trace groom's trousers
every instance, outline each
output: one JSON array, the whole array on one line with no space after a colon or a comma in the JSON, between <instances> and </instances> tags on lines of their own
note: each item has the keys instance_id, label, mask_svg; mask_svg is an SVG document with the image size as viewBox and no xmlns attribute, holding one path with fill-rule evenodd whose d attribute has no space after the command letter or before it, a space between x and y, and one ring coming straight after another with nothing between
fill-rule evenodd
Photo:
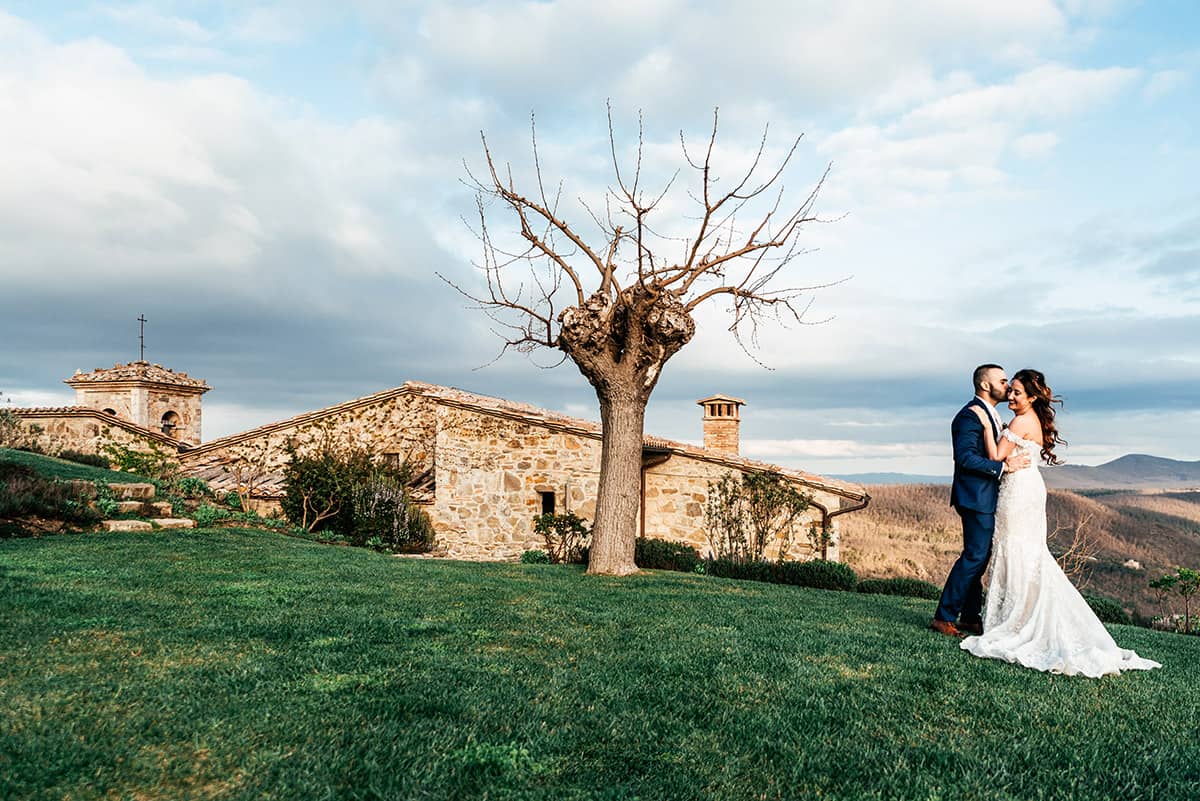
<instances>
[{"instance_id":1,"label":"groom's trousers","mask_svg":"<svg viewBox=\"0 0 1200 801\"><path fill-rule=\"evenodd\" d=\"M956 506L956 510L962 519L963 531L963 551L951 570L942 593L938 609L935 616L939 620L950 622L981 623L982 579L990 558L995 524L995 513L987 513Z\"/></svg>"}]
</instances>

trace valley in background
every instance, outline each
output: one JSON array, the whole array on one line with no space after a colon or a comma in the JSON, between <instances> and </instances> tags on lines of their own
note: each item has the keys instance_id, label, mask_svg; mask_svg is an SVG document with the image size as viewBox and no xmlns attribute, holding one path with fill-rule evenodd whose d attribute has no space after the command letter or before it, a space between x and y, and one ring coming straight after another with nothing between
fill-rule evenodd
<instances>
[{"instance_id":1,"label":"valley in background","mask_svg":"<svg viewBox=\"0 0 1200 801\"><path fill-rule=\"evenodd\" d=\"M1200 569L1200 490L1118 489L1050 490L1047 507L1050 549L1057 555L1069 546L1078 530L1092 544L1092 557L1074 581L1083 593L1114 598L1136 615L1146 619L1159 613L1159 606L1149 582L1181 566ZM879 484L867 486L872 499L866 510L842 517L839 523L842 558L862 577L915 577L941 585L961 550L961 524L957 514L949 505L949 484Z\"/></svg>"}]
</instances>

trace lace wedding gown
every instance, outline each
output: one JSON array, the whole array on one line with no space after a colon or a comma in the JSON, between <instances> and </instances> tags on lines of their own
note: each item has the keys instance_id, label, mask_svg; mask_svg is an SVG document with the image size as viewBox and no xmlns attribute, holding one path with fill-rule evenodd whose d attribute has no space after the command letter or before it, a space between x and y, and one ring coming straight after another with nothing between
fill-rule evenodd
<instances>
[{"instance_id":1,"label":"lace wedding gown","mask_svg":"<svg viewBox=\"0 0 1200 801\"><path fill-rule=\"evenodd\" d=\"M1032 467L1004 473L998 496L983 635L965 638L960 646L976 656L1000 659L1051 673L1097 677L1127 670L1146 670L1161 667L1159 663L1139 657L1133 650L1121 649L1058 565L1047 546L1046 488L1036 464L1041 447L1006 430L1003 435L1030 456Z\"/></svg>"}]
</instances>

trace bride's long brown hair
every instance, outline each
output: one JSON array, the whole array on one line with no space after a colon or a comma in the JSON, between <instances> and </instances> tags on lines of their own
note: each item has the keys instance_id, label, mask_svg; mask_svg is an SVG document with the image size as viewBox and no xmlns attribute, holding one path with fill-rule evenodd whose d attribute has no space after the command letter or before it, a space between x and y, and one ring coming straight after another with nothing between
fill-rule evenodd
<instances>
[{"instance_id":1,"label":"bride's long brown hair","mask_svg":"<svg viewBox=\"0 0 1200 801\"><path fill-rule=\"evenodd\" d=\"M1018 371L1012 378L1010 382L1020 381L1025 393L1031 401L1033 409L1041 424L1043 439L1041 455L1047 464L1056 465L1063 461L1052 452L1057 444L1067 445L1067 441L1060 436L1055 423L1055 411L1053 404L1063 405L1063 398L1054 395L1046 383L1044 374L1039 371L1027 368Z\"/></svg>"}]
</instances>

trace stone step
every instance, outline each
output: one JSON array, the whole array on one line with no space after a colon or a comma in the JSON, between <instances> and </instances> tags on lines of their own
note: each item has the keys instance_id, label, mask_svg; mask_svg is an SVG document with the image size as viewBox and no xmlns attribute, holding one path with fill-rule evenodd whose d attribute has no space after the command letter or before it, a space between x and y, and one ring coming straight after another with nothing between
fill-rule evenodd
<instances>
[{"instance_id":1,"label":"stone step","mask_svg":"<svg viewBox=\"0 0 1200 801\"><path fill-rule=\"evenodd\" d=\"M173 513L173 509L172 504L168 501L150 501L143 504L150 515L160 517L170 517Z\"/></svg>"},{"instance_id":2,"label":"stone step","mask_svg":"<svg viewBox=\"0 0 1200 801\"><path fill-rule=\"evenodd\" d=\"M150 521L160 528L167 529L174 529L195 528L195 521L187 518L157 518Z\"/></svg>"},{"instance_id":3,"label":"stone step","mask_svg":"<svg viewBox=\"0 0 1200 801\"><path fill-rule=\"evenodd\" d=\"M123 501L117 501L117 511L122 514L137 513L141 512L145 504L143 501L133 500L125 500Z\"/></svg>"},{"instance_id":4,"label":"stone step","mask_svg":"<svg viewBox=\"0 0 1200 801\"><path fill-rule=\"evenodd\" d=\"M157 517L149 521L156 525L161 529L192 529L196 528L196 520L184 517Z\"/></svg>"},{"instance_id":5,"label":"stone step","mask_svg":"<svg viewBox=\"0 0 1200 801\"><path fill-rule=\"evenodd\" d=\"M139 520L106 520L101 523L105 531L112 532L119 532L152 531L153 527L150 522Z\"/></svg>"},{"instance_id":6,"label":"stone step","mask_svg":"<svg viewBox=\"0 0 1200 801\"><path fill-rule=\"evenodd\" d=\"M109 483L109 487L117 498L121 500L150 500L154 498L156 493L156 489L154 485L149 483Z\"/></svg>"}]
</instances>

